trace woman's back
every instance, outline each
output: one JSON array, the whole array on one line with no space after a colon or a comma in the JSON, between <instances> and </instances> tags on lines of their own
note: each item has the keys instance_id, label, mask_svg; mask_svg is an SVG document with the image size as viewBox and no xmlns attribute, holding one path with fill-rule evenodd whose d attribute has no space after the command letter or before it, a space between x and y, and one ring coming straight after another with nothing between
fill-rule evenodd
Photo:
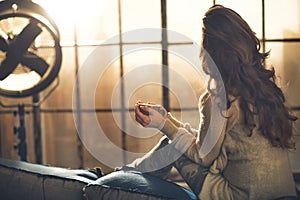
<instances>
[{"instance_id":1,"label":"woman's back","mask_svg":"<svg viewBox=\"0 0 300 200\"><path fill-rule=\"evenodd\" d=\"M227 121L234 124L227 124L227 127L231 127L226 132L222 147L219 155L210 168L209 173L205 181L200 197L206 199L261 199L274 199L285 196L296 196L296 191L289 160L288 154L288 150L280 147L274 147L267 138L262 135L256 127L253 131L251 136L249 136L249 128L245 125L243 113L239 107L239 101L237 100L232 103L230 110L237 116L231 116L237 119ZM256 125L258 127L258 120L254 117Z\"/></svg>"},{"instance_id":2,"label":"woman's back","mask_svg":"<svg viewBox=\"0 0 300 200\"><path fill-rule=\"evenodd\" d=\"M249 138L247 129L244 125L238 123L233 128L233 129L226 134L223 147L226 150L228 162L226 167L223 172L224 176L231 184L244 191L247 191L249 199L273 199L284 196L296 195L295 184L293 178L288 155L288 150L277 147L273 147L267 138L266 138L256 129L253 130L253 134Z\"/></svg>"}]
</instances>

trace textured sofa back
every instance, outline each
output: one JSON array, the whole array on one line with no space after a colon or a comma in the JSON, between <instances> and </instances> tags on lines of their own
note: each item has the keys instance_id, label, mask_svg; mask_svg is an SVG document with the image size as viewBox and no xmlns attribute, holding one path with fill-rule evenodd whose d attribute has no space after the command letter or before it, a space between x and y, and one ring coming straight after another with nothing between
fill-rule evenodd
<instances>
[{"instance_id":1,"label":"textured sofa back","mask_svg":"<svg viewBox=\"0 0 300 200\"><path fill-rule=\"evenodd\" d=\"M75 200L84 199L84 195L83 188L89 183L98 178L97 175L87 170L74 170L62 168L39 165L25 162L9 160L0 158L0 199L11 200L36 200L34 199L43 200L45 199L50 200Z\"/></svg>"}]
</instances>

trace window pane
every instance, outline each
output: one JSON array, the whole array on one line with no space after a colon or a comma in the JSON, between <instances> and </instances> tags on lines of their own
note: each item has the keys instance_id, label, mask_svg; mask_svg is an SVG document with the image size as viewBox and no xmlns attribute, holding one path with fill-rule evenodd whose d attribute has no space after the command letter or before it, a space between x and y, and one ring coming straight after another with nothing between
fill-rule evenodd
<instances>
[{"instance_id":1,"label":"window pane","mask_svg":"<svg viewBox=\"0 0 300 200\"><path fill-rule=\"evenodd\" d=\"M178 0L174 0L170 1L167 1L167 28L173 31L175 31L193 40L197 41L201 38L202 20L204 14L209 7L213 5L212 1L204 1L192 0L188 1ZM178 37L169 37L169 42L186 42L184 41L178 41Z\"/></svg>"},{"instance_id":2,"label":"window pane","mask_svg":"<svg viewBox=\"0 0 300 200\"><path fill-rule=\"evenodd\" d=\"M79 86L81 101L81 108L87 109L91 109L95 107L97 109L110 109L111 107L112 94L115 86L119 79L120 74L119 69L119 46L100 46L96 47L81 47L79 50L79 54L80 70L78 75L79 79Z\"/></svg>"},{"instance_id":3,"label":"window pane","mask_svg":"<svg viewBox=\"0 0 300 200\"><path fill-rule=\"evenodd\" d=\"M266 27L266 38L287 38L300 37L300 24L299 20L300 16L299 15L300 5L298 0L291 0L287 1L277 0L273 0L271 1L265 1Z\"/></svg>"},{"instance_id":4,"label":"window pane","mask_svg":"<svg viewBox=\"0 0 300 200\"><path fill-rule=\"evenodd\" d=\"M63 44L74 41L74 29L76 24L77 32L77 38L79 43L84 43L89 41L100 40L105 40L117 34L118 34L118 7L117 0L86 0L84 1L74 0L71 2L67 1L55 0L50 1L46 0L35 0L35 2L43 7L50 15L58 26L61 33L61 40Z\"/></svg>"},{"instance_id":5,"label":"window pane","mask_svg":"<svg viewBox=\"0 0 300 200\"><path fill-rule=\"evenodd\" d=\"M12 98L8 97L0 96L0 102L4 105L6 106L22 104L31 104L32 102L32 96L21 98L15 99L17 98ZM0 106L0 111L2 108L2 106Z\"/></svg>"},{"instance_id":6,"label":"window pane","mask_svg":"<svg viewBox=\"0 0 300 200\"><path fill-rule=\"evenodd\" d=\"M119 166L122 164L122 143L121 130L115 122L112 113L82 113L82 132L81 136L83 143L85 147L91 154L96 159L102 163L112 168L118 166L110 166L108 162L109 160L113 159L118 162ZM118 153L114 152L118 150Z\"/></svg>"},{"instance_id":7,"label":"window pane","mask_svg":"<svg viewBox=\"0 0 300 200\"><path fill-rule=\"evenodd\" d=\"M125 104L131 108L137 100L150 101L157 103L162 103L162 89L161 85L162 81L161 58L161 49L160 45L152 45L147 44L143 45L128 45L124 46L124 55L123 59L124 67L124 74L123 78L125 87Z\"/></svg>"},{"instance_id":8,"label":"window pane","mask_svg":"<svg viewBox=\"0 0 300 200\"><path fill-rule=\"evenodd\" d=\"M42 105L42 108L46 109L53 108L66 108L70 109L72 106L72 96L73 88L75 81L75 67L74 50L71 48L64 48L62 49L64 57L69 59L63 59L62 62L61 68L59 74L59 84L57 88L51 94ZM46 90L42 92L40 96L42 97L49 93L49 91L54 87L52 87L56 82L54 79L54 83L51 84Z\"/></svg>"},{"instance_id":9,"label":"window pane","mask_svg":"<svg viewBox=\"0 0 300 200\"><path fill-rule=\"evenodd\" d=\"M43 154L44 162L51 165L65 167L77 168L79 165L79 161L77 133L74 123L73 114L71 113L43 113L42 117L43 149Z\"/></svg>"},{"instance_id":10,"label":"window pane","mask_svg":"<svg viewBox=\"0 0 300 200\"><path fill-rule=\"evenodd\" d=\"M34 0L34 2L38 4L44 9L47 11L58 27L59 31L60 29L61 42L69 42L74 40L74 32L75 17L77 14L77 5L81 1L77 0L72 1L72 5L71 6L69 1L54 0L50 1L46 0Z\"/></svg>"},{"instance_id":11,"label":"window pane","mask_svg":"<svg viewBox=\"0 0 300 200\"><path fill-rule=\"evenodd\" d=\"M300 81L299 77L300 71L300 59L298 55L300 50L300 43L281 43L266 43L266 49L271 50L270 63L275 67L276 73L283 89L286 94L287 100L290 105L295 106L300 106L300 96L299 89Z\"/></svg>"},{"instance_id":12,"label":"window pane","mask_svg":"<svg viewBox=\"0 0 300 200\"><path fill-rule=\"evenodd\" d=\"M135 29L150 28L161 28L161 19L160 0L142 0L144 1L136 0L121 0L122 23L122 32L131 31ZM152 35L147 35L147 37L141 37L134 38L132 37L128 38L124 38L124 42L143 41L160 41L161 37L159 32L155 32L157 33Z\"/></svg>"},{"instance_id":13,"label":"window pane","mask_svg":"<svg viewBox=\"0 0 300 200\"><path fill-rule=\"evenodd\" d=\"M92 56L93 52L96 51L97 48L102 48L98 46L79 46L81 47L77 47L78 49L78 58L79 68L81 68L85 63L88 59L93 59L89 56ZM99 55L99 57L102 56L107 56L105 55ZM76 47L73 47L75 51L75 49Z\"/></svg>"},{"instance_id":14,"label":"window pane","mask_svg":"<svg viewBox=\"0 0 300 200\"><path fill-rule=\"evenodd\" d=\"M204 74L200 65L198 53L198 49L194 49L199 47L191 45L175 45L169 47L169 62L170 72L169 76L170 84L170 90L172 93L170 100L171 106L173 108L198 108L198 99L201 93L205 91L206 78L207 78Z\"/></svg>"},{"instance_id":15,"label":"window pane","mask_svg":"<svg viewBox=\"0 0 300 200\"><path fill-rule=\"evenodd\" d=\"M96 109L111 109L112 107L113 94L115 93L120 94L120 92L119 88L115 88L118 83L120 79L120 73L119 60L114 61L116 62L111 63L99 78L97 84L95 96L95 105ZM113 108L120 108L120 99L113 101L117 103Z\"/></svg>"},{"instance_id":16,"label":"window pane","mask_svg":"<svg viewBox=\"0 0 300 200\"><path fill-rule=\"evenodd\" d=\"M258 38L262 38L262 5L261 0L242 1L238 0L216 0L216 3L232 9L235 11L248 23L252 30L256 33Z\"/></svg>"},{"instance_id":17,"label":"window pane","mask_svg":"<svg viewBox=\"0 0 300 200\"><path fill-rule=\"evenodd\" d=\"M83 85L80 83L81 86L88 87L86 88L80 88L82 104L83 108L91 109L94 105L96 109L110 109L111 107L112 95L114 91L114 88L119 80L120 74L119 46L100 46L96 47L80 47L79 50L80 55L79 59L80 67L87 69L88 73L82 76ZM96 104L89 104L89 100L85 98L90 95L91 93L94 99ZM91 83L87 83L87 80L91 81ZM120 98L116 101L120 102ZM90 75L95 75L97 73L95 77ZM94 77L93 79L90 77Z\"/></svg>"},{"instance_id":18,"label":"window pane","mask_svg":"<svg viewBox=\"0 0 300 200\"><path fill-rule=\"evenodd\" d=\"M157 129L153 129L145 128L138 124L135 120L134 112L130 112L130 113L129 117L126 117L126 131L125 129L126 135L126 142L127 150L131 152L142 153L144 154L151 150L157 143L160 138L161 138L162 134Z\"/></svg>"},{"instance_id":19,"label":"window pane","mask_svg":"<svg viewBox=\"0 0 300 200\"><path fill-rule=\"evenodd\" d=\"M78 43L85 43L89 42L94 41L99 43L102 40L106 40L118 34L119 30L118 21L118 0L87 0L83 2L81 0L79 6L84 6L80 9L80 13L77 17L76 23L78 34ZM113 41L118 43L118 40Z\"/></svg>"}]
</instances>

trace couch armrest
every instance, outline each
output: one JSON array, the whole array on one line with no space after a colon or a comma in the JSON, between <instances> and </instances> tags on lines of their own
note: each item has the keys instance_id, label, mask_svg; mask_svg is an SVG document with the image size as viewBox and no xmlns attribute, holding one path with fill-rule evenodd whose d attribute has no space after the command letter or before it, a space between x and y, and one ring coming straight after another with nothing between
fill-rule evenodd
<instances>
[{"instance_id":1,"label":"couch armrest","mask_svg":"<svg viewBox=\"0 0 300 200\"><path fill-rule=\"evenodd\" d=\"M99 178L96 174L86 170L74 170L56 167L47 166L29 163L21 161L17 161L0 158L0 181L1 199L12 200L28 200L37 199L41 200L45 199L50 200L58 200L62 199L64 200L73 199L71 200L83 199L84 194L83 189L86 185Z\"/></svg>"}]
</instances>

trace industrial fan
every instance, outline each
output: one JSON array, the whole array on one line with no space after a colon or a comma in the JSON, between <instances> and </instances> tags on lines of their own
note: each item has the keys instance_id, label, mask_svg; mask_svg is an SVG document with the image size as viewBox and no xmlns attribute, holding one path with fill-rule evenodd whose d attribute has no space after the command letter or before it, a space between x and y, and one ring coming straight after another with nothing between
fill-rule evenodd
<instances>
[{"instance_id":1,"label":"industrial fan","mask_svg":"<svg viewBox=\"0 0 300 200\"><path fill-rule=\"evenodd\" d=\"M29 0L7 0L0 2L0 95L11 97L25 97L39 92L49 86L57 76L60 68L62 57L61 48L59 42L60 38L58 29L55 24L44 10L38 5Z\"/></svg>"}]
</instances>

